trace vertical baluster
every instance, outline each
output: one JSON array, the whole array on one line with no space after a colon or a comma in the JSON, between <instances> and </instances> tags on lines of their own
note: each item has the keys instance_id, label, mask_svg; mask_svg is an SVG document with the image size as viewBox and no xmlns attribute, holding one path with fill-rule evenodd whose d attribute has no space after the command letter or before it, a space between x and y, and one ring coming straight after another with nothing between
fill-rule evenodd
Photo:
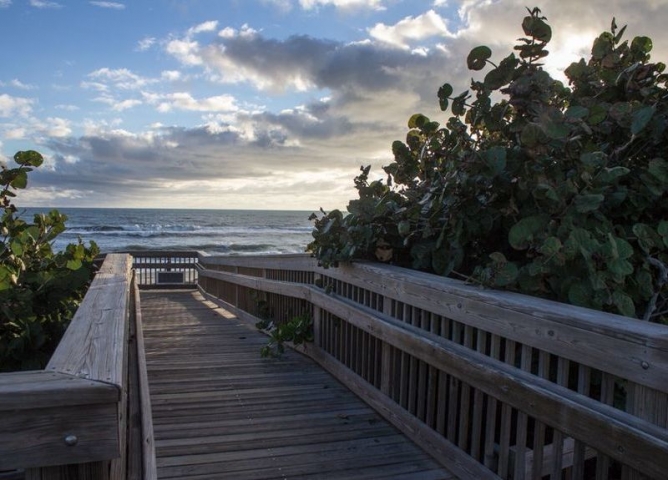
<instances>
[{"instance_id":1,"label":"vertical baluster","mask_svg":"<svg viewBox=\"0 0 668 480\"><path fill-rule=\"evenodd\" d=\"M438 370L431 365L427 365L427 373L428 377L427 384L426 414L425 422L431 429L436 429L435 416L437 397ZM432 313L429 313L430 325L430 331L435 334L437 334L440 320L438 316Z\"/></svg>"},{"instance_id":2,"label":"vertical baluster","mask_svg":"<svg viewBox=\"0 0 668 480\"><path fill-rule=\"evenodd\" d=\"M601 396L600 401L605 404L612 405L614 397L614 377L602 371L601 376ZM596 480L607 480L609 477L609 471L610 461L609 457L599 452L597 453L596 472Z\"/></svg>"},{"instance_id":3,"label":"vertical baluster","mask_svg":"<svg viewBox=\"0 0 668 480\"><path fill-rule=\"evenodd\" d=\"M484 400L484 395L479 389L474 389L473 404L472 429L471 444L470 455L479 462L481 459L481 450L482 424ZM485 352L487 337L487 333L481 330L477 330L476 347L476 351L484 354Z\"/></svg>"},{"instance_id":4,"label":"vertical baluster","mask_svg":"<svg viewBox=\"0 0 668 480\"><path fill-rule=\"evenodd\" d=\"M571 475L572 480L584 480L584 469L586 458L586 446L584 442L577 440L574 442L573 465ZM587 396L589 396L590 391L591 373L590 367L580 364L578 367L578 381L577 392Z\"/></svg>"},{"instance_id":5,"label":"vertical baluster","mask_svg":"<svg viewBox=\"0 0 668 480\"><path fill-rule=\"evenodd\" d=\"M525 478L526 466L526 447L527 439L528 417L526 413L518 412L516 426L515 464L514 469L514 480L522 480ZM526 345L522 345L521 350L521 369L528 372L531 372L532 348Z\"/></svg>"},{"instance_id":6,"label":"vertical baluster","mask_svg":"<svg viewBox=\"0 0 668 480\"><path fill-rule=\"evenodd\" d=\"M485 436L484 461L485 466L494 471L497 463L495 453L495 435L497 419L497 405L498 401L492 397L488 397L487 408ZM501 340L498 335L491 335L490 348L490 358L499 359L500 355L500 346Z\"/></svg>"},{"instance_id":7,"label":"vertical baluster","mask_svg":"<svg viewBox=\"0 0 668 480\"><path fill-rule=\"evenodd\" d=\"M499 461L498 474L503 478L507 478L508 476L510 448L511 442L512 416L512 406L502 403L500 434ZM515 360L516 346L516 341L506 340L504 361L508 364L514 364Z\"/></svg>"}]
</instances>

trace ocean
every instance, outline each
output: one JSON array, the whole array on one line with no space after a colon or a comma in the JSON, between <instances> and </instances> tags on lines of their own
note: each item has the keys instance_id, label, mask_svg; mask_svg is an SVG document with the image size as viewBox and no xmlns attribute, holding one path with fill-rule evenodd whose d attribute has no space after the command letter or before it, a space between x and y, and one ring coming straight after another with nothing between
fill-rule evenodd
<instances>
[{"instance_id":1,"label":"ocean","mask_svg":"<svg viewBox=\"0 0 668 480\"><path fill-rule=\"evenodd\" d=\"M139 209L57 208L67 216L66 231L57 237L54 243L55 250L62 250L67 244L75 242L80 238L87 243L92 240L97 243L102 253L135 250L196 250L214 254L240 255L265 254L304 253L307 245L311 240L312 223L308 219L310 211L209 210L161 209ZM19 211L25 220L32 221L33 213L48 212L48 208L26 208Z\"/></svg>"}]
</instances>

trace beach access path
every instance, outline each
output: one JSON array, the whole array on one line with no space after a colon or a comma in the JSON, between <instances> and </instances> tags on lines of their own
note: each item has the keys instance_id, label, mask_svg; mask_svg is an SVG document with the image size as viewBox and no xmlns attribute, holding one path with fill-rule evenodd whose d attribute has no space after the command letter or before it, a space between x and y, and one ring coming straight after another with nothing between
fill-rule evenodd
<instances>
[{"instance_id":1,"label":"beach access path","mask_svg":"<svg viewBox=\"0 0 668 480\"><path fill-rule=\"evenodd\" d=\"M158 472L158 478L195 479L231 478L236 480L268 478L438 480L456 478L330 375L305 356L289 349L281 358L261 358L260 349L269 340L253 326L203 298L197 291L142 291L141 305Z\"/></svg>"}]
</instances>

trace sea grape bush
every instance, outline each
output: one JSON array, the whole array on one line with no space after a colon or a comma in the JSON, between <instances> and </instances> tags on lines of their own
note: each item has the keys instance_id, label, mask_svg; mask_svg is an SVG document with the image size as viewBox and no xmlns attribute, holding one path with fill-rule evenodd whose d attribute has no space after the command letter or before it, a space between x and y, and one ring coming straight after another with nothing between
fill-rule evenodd
<instances>
[{"instance_id":1,"label":"sea grape bush","mask_svg":"<svg viewBox=\"0 0 668 480\"><path fill-rule=\"evenodd\" d=\"M582 59L566 68L568 86L553 78L541 67L553 32L538 8L533 8L522 21L523 36L510 54L493 64L491 50L485 46L474 47L466 60L469 70L488 70L482 79L472 80L469 90L456 95L448 82L438 90L439 107L452 113L444 126L419 113L410 117L406 140L393 142L394 161L384 168L388 180L369 182L367 166L354 181L360 198L350 201L347 216L338 210L311 216L315 226L310 249L325 268L356 258L370 258L378 242L391 244L397 264L501 288L652 321L668 322L668 301L668 89L664 63L650 62L651 38L639 36L627 42L613 19L610 30L594 40L589 61Z\"/></svg>"},{"instance_id":2,"label":"sea grape bush","mask_svg":"<svg viewBox=\"0 0 668 480\"><path fill-rule=\"evenodd\" d=\"M53 209L47 214L35 214L32 224L23 219L13 201L17 190L26 188L29 172L43 163L43 157L36 151L22 151L15 155L16 169L3 166L0 172L0 208L2 213L0 227L0 371L8 371L43 368L52 354L77 307L93 275L93 261L99 250L93 242L87 247L81 242L68 245L64 251L54 253L51 242L65 229L66 216Z\"/></svg>"}]
</instances>

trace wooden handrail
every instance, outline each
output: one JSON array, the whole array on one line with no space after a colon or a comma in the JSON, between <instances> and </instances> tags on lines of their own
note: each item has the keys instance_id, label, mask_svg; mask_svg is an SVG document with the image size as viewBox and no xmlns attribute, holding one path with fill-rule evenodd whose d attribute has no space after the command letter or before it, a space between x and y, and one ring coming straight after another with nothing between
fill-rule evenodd
<instances>
[{"instance_id":1,"label":"wooden handrail","mask_svg":"<svg viewBox=\"0 0 668 480\"><path fill-rule=\"evenodd\" d=\"M437 457L455 459L463 476L494 477L490 470L474 473L462 458L468 452L470 461L482 463L484 441L484 464L503 478L539 476L571 468L575 477L582 475L588 458L596 460L597 475L605 475L610 461L618 461L628 478L636 478L637 471L658 479L668 471L668 432L664 410L668 395L668 327L506 292L484 290L456 281L386 265L358 263L324 271L308 256L235 258L199 256L200 288L207 297L245 318L254 320L253 302L263 301L265 311L274 311L279 322L289 319L284 314L310 304L314 317L315 343L304 350L338 377L407 434ZM288 278L301 270L313 273L322 289ZM613 385L627 389L625 412L613 405ZM590 394L591 375L601 376L600 393ZM285 270L286 282L266 278L270 270ZM415 416L430 418L431 429ZM567 376L571 363L578 378ZM545 428L555 428L546 441Z\"/></svg>"},{"instance_id":2,"label":"wooden handrail","mask_svg":"<svg viewBox=\"0 0 668 480\"><path fill-rule=\"evenodd\" d=\"M108 254L50 361L44 371L9 373L0 376L0 470L44 467L76 464L80 465L81 478L94 478L102 472L106 472L104 478L109 478L112 470L110 460L122 457L122 430L125 420L124 408L127 395L127 352L131 267L132 257L122 254ZM51 478L61 478L54 474Z\"/></svg>"}]
</instances>

